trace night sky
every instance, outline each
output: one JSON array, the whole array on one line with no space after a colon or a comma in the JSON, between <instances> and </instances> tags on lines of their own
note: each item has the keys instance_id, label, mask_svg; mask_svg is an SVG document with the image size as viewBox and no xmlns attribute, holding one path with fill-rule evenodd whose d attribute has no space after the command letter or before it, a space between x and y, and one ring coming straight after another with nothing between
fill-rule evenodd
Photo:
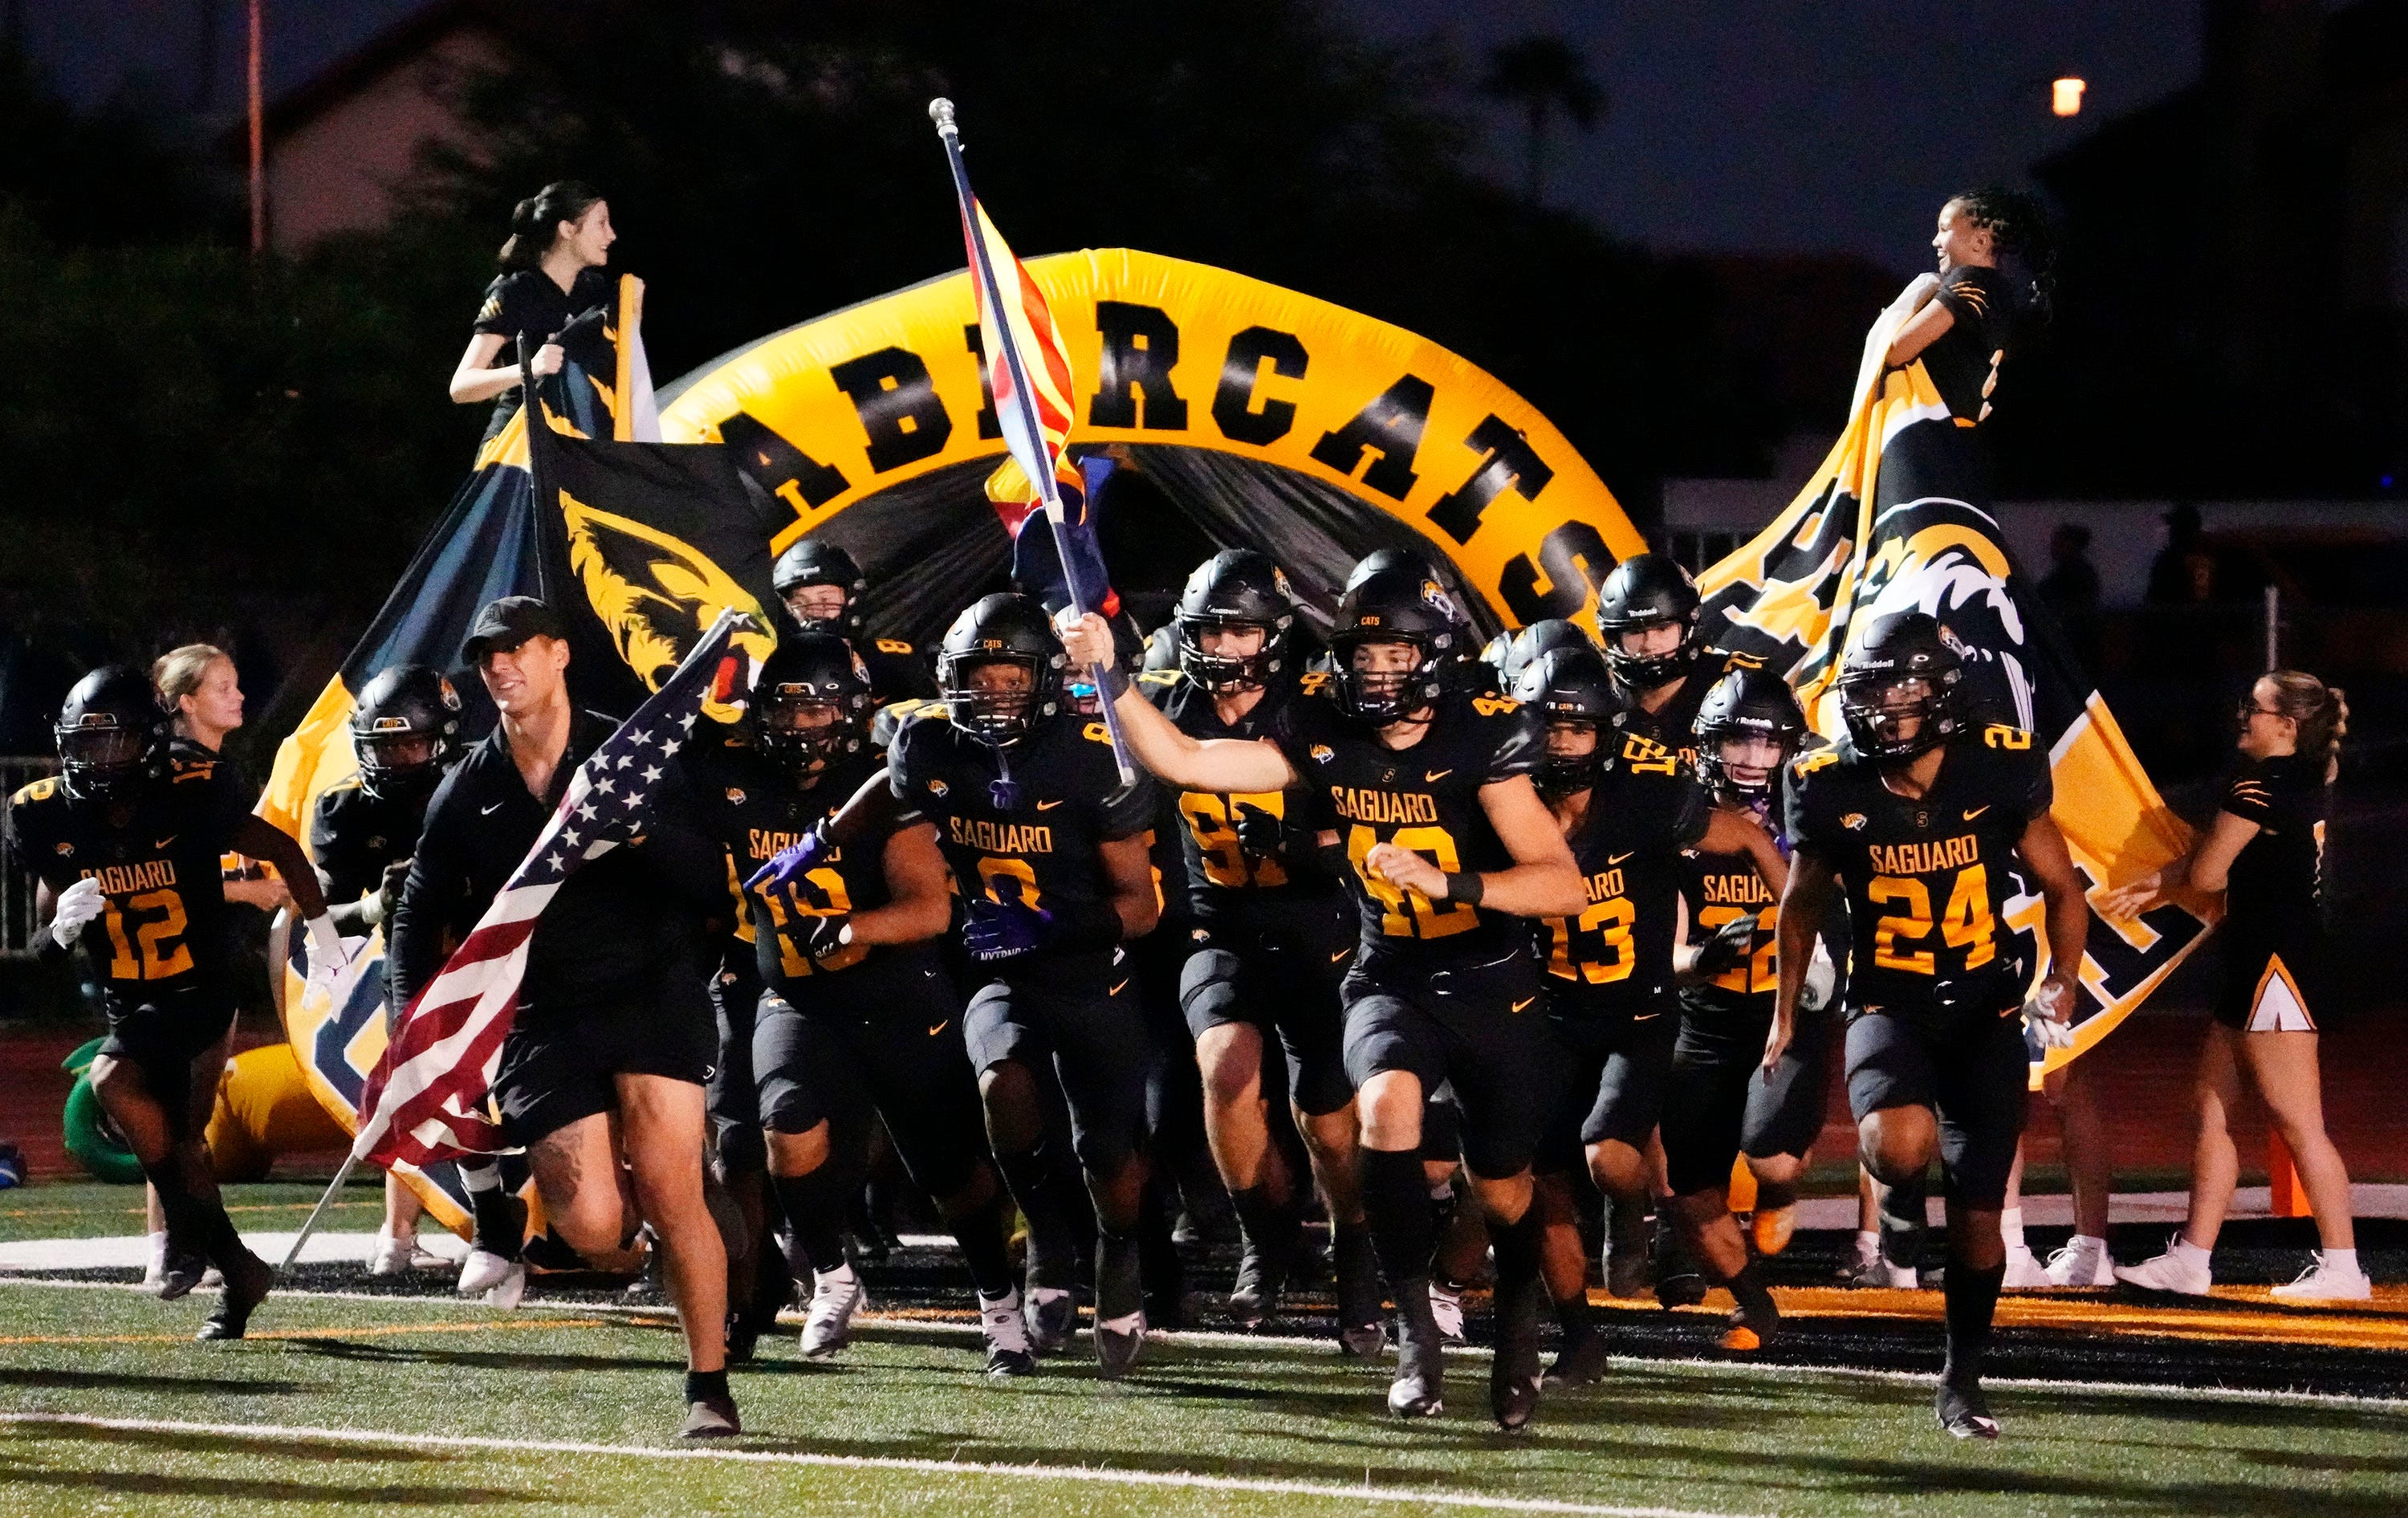
<instances>
[{"instance_id":1,"label":"night sky","mask_svg":"<svg viewBox=\"0 0 2408 1518\"><path fill-rule=\"evenodd\" d=\"M1720 0L1705 5L1642 0L1330 0L1360 30L1389 46L1440 49L1460 62L1458 104L1488 126L1486 158L1503 182L1520 184L1520 118L1472 93L1489 47L1529 33L1560 33L1584 51L1611 101L1607 118L1584 136L1558 125L1550 162L1550 200L1613 233L1668 250L1857 252L1904 275L1926 266L1931 218L1949 192L1994 179L2021 180L2029 164L2113 115L2162 96L2196 77L2200 52L2199 6L2180 0ZM89 103L129 85L153 99L200 103L205 16L219 17L215 107L240 104L241 0L57 0L22 8L27 46L66 94ZM268 0L270 93L296 83L417 7L417 0ZM2064 72L2090 80L2084 115L2064 122L2047 113L2047 81Z\"/></svg>"}]
</instances>

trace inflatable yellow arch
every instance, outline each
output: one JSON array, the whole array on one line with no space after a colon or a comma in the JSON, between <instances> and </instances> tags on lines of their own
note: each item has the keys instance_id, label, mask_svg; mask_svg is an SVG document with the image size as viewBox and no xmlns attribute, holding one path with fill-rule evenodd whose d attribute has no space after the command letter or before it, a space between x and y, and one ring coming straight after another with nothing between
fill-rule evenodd
<instances>
[{"instance_id":1,"label":"inflatable yellow arch","mask_svg":"<svg viewBox=\"0 0 2408 1518\"><path fill-rule=\"evenodd\" d=\"M1068 337L1078 385L1074 443L1174 446L1208 450L1293 471L1354 496L1409 528L1453 563L1505 625L1583 612L1611 565L1645 546L1606 486L1555 427L1512 390L1455 353L1400 328L1286 289L1202 265L1122 249L1043 256L1027 264ZM978 361L979 327L967 271L928 281L782 331L709 366L664 397L662 433L667 442L724 441L743 451L748 471L793 512L773 540L779 550L867 499L939 471L1002 456L1005 451Z\"/></svg>"}]
</instances>

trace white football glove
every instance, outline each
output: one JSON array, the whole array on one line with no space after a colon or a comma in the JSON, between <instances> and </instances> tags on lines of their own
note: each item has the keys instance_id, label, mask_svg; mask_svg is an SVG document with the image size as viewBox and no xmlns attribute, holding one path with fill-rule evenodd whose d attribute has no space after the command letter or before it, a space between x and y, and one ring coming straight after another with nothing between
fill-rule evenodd
<instances>
[{"instance_id":1,"label":"white football glove","mask_svg":"<svg viewBox=\"0 0 2408 1518\"><path fill-rule=\"evenodd\" d=\"M54 915L50 929L54 941L62 948L72 948L81 929L106 910L106 895L94 877L83 877L69 886L57 897Z\"/></svg>"},{"instance_id":2,"label":"white football glove","mask_svg":"<svg viewBox=\"0 0 2408 1518\"><path fill-rule=\"evenodd\" d=\"M332 923L330 915L322 912L307 920L305 925L308 935L308 979L313 981L328 980L349 962L340 935Z\"/></svg>"},{"instance_id":3,"label":"white football glove","mask_svg":"<svg viewBox=\"0 0 2408 1518\"><path fill-rule=\"evenodd\" d=\"M1817 938L1800 992L1800 1008L1807 1012L1819 1012L1828 1006L1835 993L1837 981L1837 969L1824 942Z\"/></svg>"},{"instance_id":4,"label":"white football glove","mask_svg":"<svg viewBox=\"0 0 2408 1518\"><path fill-rule=\"evenodd\" d=\"M2023 1007L2026 1025L2032 1031L2043 1050L2069 1049L2074 1044L2074 1032L2070 1016L2061 1021L2057 1013L2069 994L2057 981L2044 980Z\"/></svg>"}]
</instances>

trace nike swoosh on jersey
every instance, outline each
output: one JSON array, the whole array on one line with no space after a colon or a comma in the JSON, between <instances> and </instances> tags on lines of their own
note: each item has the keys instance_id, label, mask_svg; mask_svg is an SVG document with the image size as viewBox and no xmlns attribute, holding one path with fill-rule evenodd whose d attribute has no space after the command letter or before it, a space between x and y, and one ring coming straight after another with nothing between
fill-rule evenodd
<instances>
[{"instance_id":1,"label":"nike swoosh on jersey","mask_svg":"<svg viewBox=\"0 0 2408 1518\"><path fill-rule=\"evenodd\" d=\"M1056 808L1065 803L1061 799L1051 801L1037 801L1036 809L1039 812Z\"/></svg>"},{"instance_id":2,"label":"nike swoosh on jersey","mask_svg":"<svg viewBox=\"0 0 2408 1518\"><path fill-rule=\"evenodd\" d=\"M172 834L166 838L154 842L154 850L165 851L175 842L177 836Z\"/></svg>"},{"instance_id":3,"label":"nike swoosh on jersey","mask_svg":"<svg viewBox=\"0 0 2408 1518\"><path fill-rule=\"evenodd\" d=\"M1517 1013L1525 1010L1539 998L1535 995L1529 998L1512 1004L1512 1011Z\"/></svg>"},{"instance_id":4,"label":"nike swoosh on jersey","mask_svg":"<svg viewBox=\"0 0 2408 1518\"><path fill-rule=\"evenodd\" d=\"M1125 980L1111 986L1109 994L1116 995L1128 984L1128 981Z\"/></svg>"},{"instance_id":5,"label":"nike swoosh on jersey","mask_svg":"<svg viewBox=\"0 0 2408 1518\"><path fill-rule=\"evenodd\" d=\"M1354 951L1350 949L1340 951L1331 956L1329 961L1333 964L1338 963L1348 957Z\"/></svg>"},{"instance_id":6,"label":"nike swoosh on jersey","mask_svg":"<svg viewBox=\"0 0 2408 1518\"><path fill-rule=\"evenodd\" d=\"M480 814L483 816L491 815L499 809L505 803L501 801L496 802L481 809Z\"/></svg>"},{"instance_id":7,"label":"nike swoosh on jersey","mask_svg":"<svg viewBox=\"0 0 2408 1518\"><path fill-rule=\"evenodd\" d=\"M1975 819L1990 809L1986 803L1985 806L1967 809L1963 813L1963 820L1970 822Z\"/></svg>"},{"instance_id":8,"label":"nike swoosh on jersey","mask_svg":"<svg viewBox=\"0 0 2408 1518\"><path fill-rule=\"evenodd\" d=\"M1434 783L1452 773L1452 768L1426 772L1425 783Z\"/></svg>"},{"instance_id":9,"label":"nike swoosh on jersey","mask_svg":"<svg viewBox=\"0 0 2408 1518\"><path fill-rule=\"evenodd\" d=\"M1633 856L1635 851L1610 856L1608 862L1609 867L1618 865Z\"/></svg>"},{"instance_id":10,"label":"nike swoosh on jersey","mask_svg":"<svg viewBox=\"0 0 2408 1518\"><path fill-rule=\"evenodd\" d=\"M1632 1015L1632 1022L1648 1021L1663 1015L1659 1012L1641 1014L1636 1013Z\"/></svg>"},{"instance_id":11,"label":"nike swoosh on jersey","mask_svg":"<svg viewBox=\"0 0 2408 1518\"><path fill-rule=\"evenodd\" d=\"M941 1033L950 1024L950 1018L928 1028L927 1033L929 1037L935 1037Z\"/></svg>"}]
</instances>

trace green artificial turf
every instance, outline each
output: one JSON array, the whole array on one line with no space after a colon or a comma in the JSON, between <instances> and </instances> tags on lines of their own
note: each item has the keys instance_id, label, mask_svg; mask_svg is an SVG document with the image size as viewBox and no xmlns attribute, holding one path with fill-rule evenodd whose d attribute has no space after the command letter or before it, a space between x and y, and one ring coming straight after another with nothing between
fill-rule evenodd
<instances>
[{"instance_id":1,"label":"green artificial turf","mask_svg":"<svg viewBox=\"0 0 2408 1518\"><path fill-rule=\"evenodd\" d=\"M0 1191L0 1241L131 1236L145 1233L143 1188L77 1180ZM325 1182L273 1181L225 1186L222 1194L238 1228L248 1231L290 1231L298 1227L323 1193ZM372 1175L349 1186L329 1209L321 1227L333 1231L372 1231L381 1220L381 1176Z\"/></svg>"},{"instance_id":2,"label":"green artificial turf","mask_svg":"<svg viewBox=\"0 0 2408 1518\"><path fill-rule=\"evenodd\" d=\"M1432 1492L1727 1514L2315 1513L2320 1518L2408 1512L2408 1407L2078 1386L2002 1388L1994 1397L2009 1437L1993 1447L1950 1442L1932 1425L1928 1382L1738 1366L1618 1361L1603 1386L1551 1397L1529 1435L1501 1436L1484 1416L1485 1358L1458 1358L1445 1418L1406 1426L1383 1412L1384 1369L1348 1365L1318 1346L1156 1340L1136 1382L1107 1387L1075 1356L1022 1383L983 1379L971 1335L929 1326L870 1325L838 1365L805 1367L785 1338L734 1377L753 1452L1197 1474L1412 1495ZM1329 1496L1139 1485L1053 1476L662 1459L680 1414L680 1342L666 1325L561 1308L506 1313L446 1300L276 1297L253 1320L261 1333L303 1330L323 1336L201 1346L184 1340L214 1304L204 1296L166 1305L119 1289L0 1284L0 1412L624 1445L629 1454L380 1446L315 1437L0 1424L0 1508L9 1511L332 1512L375 1505L414 1511L484 1505L571 1513L1003 1511L1153 1514L1428 1511L1426 1501L1367 1510L1360 1490ZM36 1342L135 1335L133 1342Z\"/></svg>"}]
</instances>

